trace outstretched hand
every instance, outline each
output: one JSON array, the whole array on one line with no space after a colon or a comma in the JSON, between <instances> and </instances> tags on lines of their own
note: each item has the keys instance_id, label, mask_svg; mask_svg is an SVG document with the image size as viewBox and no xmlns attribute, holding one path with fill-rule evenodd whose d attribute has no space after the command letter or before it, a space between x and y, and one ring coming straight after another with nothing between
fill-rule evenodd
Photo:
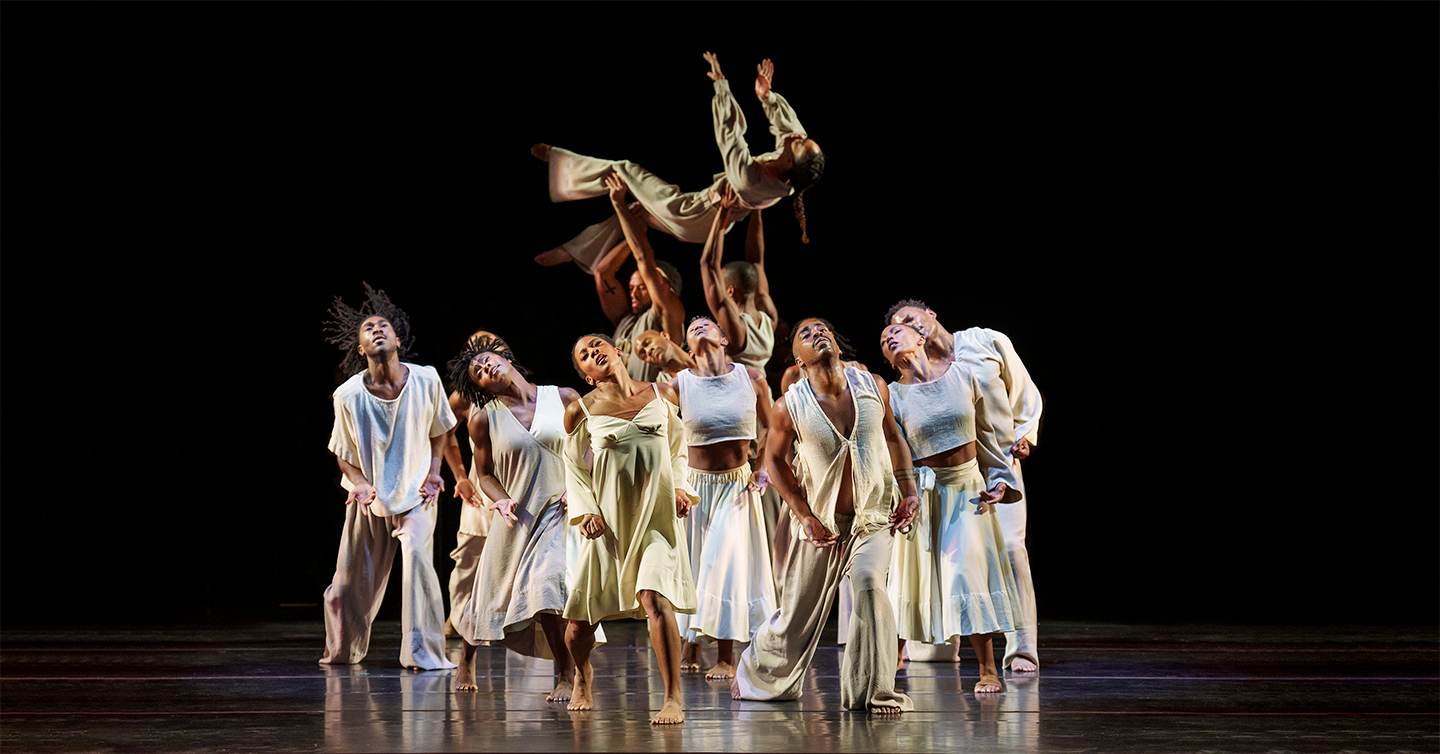
<instances>
[{"instance_id":1,"label":"outstretched hand","mask_svg":"<svg viewBox=\"0 0 1440 754\"><path fill-rule=\"evenodd\" d=\"M772 86L774 67L771 59L765 59L762 63L757 65L757 76L755 84L755 92L758 98L763 101L767 99Z\"/></svg>"},{"instance_id":2,"label":"outstretched hand","mask_svg":"<svg viewBox=\"0 0 1440 754\"><path fill-rule=\"evenodd\" d=\"M718 81L725 78L720 69L717 55L707 51L703 54L703 58L710 64L711 69L706 75L713 81Z\"/></svg>"},{"instance_id":3,"label":"outstretched hand","mask_svg":"<svg viewBox=\"0 0 1440 754\"><path fill-rule=\"evenodd\" d=\"M604 183L609 191L609 196L612 202L618 205L623 205L624 200L627 190L626 185L621 177L616 172L612 171L604 177Z\"/></svg>"},{"instance_id":4,"label":"outstretched hand","mask_svg":"<svg viewBox=\"0 0 1440 754\"><path fill-rule=\"evenodd\" d=\"M346 500L344 504L358 503L364 510L372 502L376 499L377 494L375 489L368 483L362 482L355 485Z\"/></svg>"},{"instance_id":5,"label":"outstretched hand","mask_svg":"<svg viewBox=\"0 0 1440 754\"><path fill-rule=\"evenodd\" d=\"M488 507L492 510L498 510L506 524L508 528L513 528L514 524L520 519L515 515L516 501L509 499L502 499L494 502Z\"/></svg>"},{"instance_id":6,"label":"outstretched hand","mask_svg":"<svg viewBox=\"0 0 1440 754\"><path fill-rule=\"evenodd\" d=\"M977 508L974 515L983 515L987 513L993 513L995 510L994 505L1002 500L1005 494L1008 489L1008 485L1004 482L997 482L994 487L987 491L983 491L976 500Z\"/></svg>"}]
</instances>

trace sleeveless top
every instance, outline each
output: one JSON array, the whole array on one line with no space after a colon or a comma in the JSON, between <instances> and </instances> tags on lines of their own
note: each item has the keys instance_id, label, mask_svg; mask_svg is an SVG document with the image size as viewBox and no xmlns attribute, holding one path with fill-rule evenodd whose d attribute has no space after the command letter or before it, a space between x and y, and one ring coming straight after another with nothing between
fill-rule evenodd
<instances>
[{"instance_id":1,"label":"sleeveless top","mask_svg":"<svg viewBox=\"0 0 1440 754\"><path fill-rule=\"evenodd\" d=\"M944 375L932 381L907 385L897 381L889 382L891 408L901 433L909 445L913 459L926 458L961 446L976 440L975 404L980 395L977 383L968 368L959 362L951 362Z\"/></svg>"},{"instance_id":2,"label":"sleeveless top","mask_svg":"<svg viewBox=\"0 0 1440 754\"><path fill-rule=\"evenodd\" d=\"M651 364L639 358L634 352L634 341L639 335L647 330L660 330L663 326L658 307L653 304L639 315L627 314L618 324L614 335L615 345L626 360L627 370L632 380L643 382L654 382L661 369L658 365Z\"/></svg>"},{"instance_id":3,"label":"sleeveless top","mask_svg":"<svg viewBox=\"0 0 1440 754\"><path fill-rule=\"evenodd\" d=\"M679 397L680 412L685 429L687 446L703 446L731 440L747 440L756 438L756 396L745 365L731 363L729 372L723 375L706 377L694 374L690 369L681 370L673 383Z\"/></svg>"},{"instance_id":4,"label":"sleeveless top","mask_svg":"<svg viewBox=\"0 0 1440 754\"><path fill-rule=\"evenodd\" d=\"M808 378L795 383L786 394L786 403L797 431L798 443L797 459L804 467L809 485L806 490L812 512L831 531L835 534L835 509L847 457L851 457L855 517L851 532L857 536L886 527L893 499L893 471L882 427L884 409L873 376L850 366L844 372L855 407L855 424L849 437L843 437L819 405Z\"/></svg>"},{"instance_id":5,"label":"sleeveless top","mask_svg":"<svg viewBox=\"0 0 1440 754\"><path fill-rule=\"evenodd\" d=\"M497 399L489 401L484 408L488 416L493 474L516 502L539 496L550 502L558 499L566 491L563 451L565 437L563 404L557 386L537 386L536 405L530 428L526 429L505 403Z\"/></svg>"},{"instance_id":6,"label":"sleeveless top","mask_svg":"<svg viewBox=\"0 0 1440 754\"><path fill-rule=\"evenodd\" d=\"M774 341L774 325L766 312L758 312L758 319L742 312L740 316L746 330L746 345L743 351L732 357L737 363L763 371L773 353Z\"/></svg>"}]
</instances>

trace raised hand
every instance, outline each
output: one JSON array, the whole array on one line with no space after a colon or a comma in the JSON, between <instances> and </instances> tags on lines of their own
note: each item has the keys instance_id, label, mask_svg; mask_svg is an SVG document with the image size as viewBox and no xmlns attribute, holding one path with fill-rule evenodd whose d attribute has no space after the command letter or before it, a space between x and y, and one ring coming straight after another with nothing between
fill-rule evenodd
<instances>
[{"instance_id":1,"label":"raised hand","mask_svg":"<svg viewBox=\"0 0 1440 754\"><path fill-rule=\"evenodd\" d=\"M727 180L723 191L720 196L719 205L723 211L728 212L737 204L739 197Z\"/></svg>"},{"instance_id":2,"label":"raised hand","mask_svg":"<svg viewBox=\"0 0 1440 754\"><path fill-rule=\"evenodd\" d=\"M757 78L755 84L755 92L758 98L762 100L766 100L771 89L773 77L774 66L770 59L765 59L762 63L757 65Z\"/></svg>"},{"instance_id":3,"label":"raised hand","mask_svg":"<svg viewBox=\"0 0 1440 754\"><path fill-rule=\"evenodd\" d=\"M612 171L605 176L604 181L605 185L609 191L609 196L612 202L618 206L623 206L627 188L622 178L616 172Z\"/></svg>"},{"instance_id":4,"label":"raised hand","mask_svg":"<svg viewBox=\"0 0 1440 754\"><path fill-rule=\"evenodd\" d=\"M711 69L706 75L713 81L721 80L725 78L720 69L717 56L708 51L703 54L703 58L710 64Z\"/></svg>"},{"instance_id":5,"label":"raised hand","mask_svg":"<svg viewBox=\"0 0 1440 754\"><path fill-rule=\"evenodd\" d=\"M512 528L519 518L514 513L517 504L514 500L508 499L494 501L489 507L490 510L498 510L505 521L507 527Z\"/></svg>"}]
</instances>

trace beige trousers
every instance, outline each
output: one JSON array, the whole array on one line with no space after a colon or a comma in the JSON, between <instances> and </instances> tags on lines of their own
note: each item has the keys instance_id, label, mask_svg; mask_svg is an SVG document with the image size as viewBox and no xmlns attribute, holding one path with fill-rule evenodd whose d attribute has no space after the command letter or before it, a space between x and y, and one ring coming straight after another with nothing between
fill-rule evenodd
<instances>
[{"instance_id":1,"label":"beige trousers","mask_svg":"<svg viewBox=\"0 0 1440 754\"><path fill-rule=\"evenodd\" d=\"M457 533L457 546L448 556L456 563L449 580L450 608L449 616L452 627L459 621L472 594L475 576L478 571L480 557L486 542L486 537L469 534L462 531Z\"/></svg>"},{"instance_id":2,"label":"beige trousers","mask_svg":"<svg viewBox=\"0 0 1440 754\"><path fill-rule=\"evenodd\" d=\"M1001 667L1008 668L1015 656L1023 656L1038 665L1037 615L1035 594L1025 541L1027 517L1027 498L1015 503L996 505L997 517L1001 527L1017 589L1017 599L1020 609L1016 624L1016 631L1005 633L1006 647ZM1012 461L1012 470L1017 480L1024 485L1020 461Z\"/></svg>"}]
</instances>

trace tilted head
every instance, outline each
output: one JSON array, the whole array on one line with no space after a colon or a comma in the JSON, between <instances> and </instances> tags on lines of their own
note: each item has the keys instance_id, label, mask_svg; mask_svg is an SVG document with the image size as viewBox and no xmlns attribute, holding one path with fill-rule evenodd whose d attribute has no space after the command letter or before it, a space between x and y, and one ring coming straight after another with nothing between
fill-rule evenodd
<instances>
[{"instance_id":1,"label":"tilted head","mask_svg":"<svg viewBox=\"0 0 1440 754\"><path fill-rule=\"evenodd\" d=\"M935 313L922 301L911 299L905 299L891 306L885 317L886 324L907 324L916 327L922 335L928 338L940 329Z\"/></svg>"},{"instance_id":2,"label":"tilted head","mask_svg":"<svg viewBox=\"0 0 1440 754\"><path fill-rule=\"evenodd\" d=\"M727 333L710 317L703 315L697 315L691 319L687 326L685 350L691 353L697 353L705 343L722 348L729 344Z\"/></svg>"},{"instance_id":3,"label":"tilted head","mask_svg":"<svg viewBox=\"0 0 1440 754\"><path fill-rule=\"evenodd\" d=\"M630 276L629 287L630 300L632 313L637 316L647 310L653 303L653 297L638 270ZM679 296L683 286L683 281L678 269L671 264L662 260L657 260L655 264L675 295Z\"/></svg>"},{"instance_id":4,"label":"tilted head","mask_svg":"<svg viewBox=\"0 0 1440 754\"><path fill-rule=\"evenodd\" d=\"M647 363L663 366L665 362L670 342L667 336L662 332L653 329L644 331L635 338L633 346L636 356Z\"/></svg>"},{"instance_id":5,"label":"tilted head","mask_svg":"<svg viewBox=\"0 0 1440 754\"><path fill-rule=\"evenodd\" d=\"M759 283L759 275L758 270L752 263L738 259L723 266L722 271L722 281L730 298L739 303L743 303L758 290Z\"/></svg>"},{"instance_id":6,"label":"tilted head","mask_svg":"<svg viewBox=\"0 0 1440 754\"><path fill-rule=\"evenodd\" d=\"M926 340L917 327L909 324L893 324L885 326L882 330L880 341L882 353L892 367L898 370L903 362L906 355L921 349L923 355L923 348Z\"/></svg>"},{"instance_id":7,"label":"tilted head","mask_svg":"<svg viewBox=\"0 0 1440 754\"><path fill-rule=\"evenodd\" d=\"M452 389L461 393L475 406L482 406L497 395L511 380L513 374L521 376L528 375L530 371L516 361L513 353L503 339L481 330L482 333L468 339L466 349L448 363Z\"/></svg>"},{"instance_id":8,"label":"tilted head","mask_svg":"<svg viewBox=\"0 0 1440 754\"><path fill-rule=\"evenodd\" d=\"M615 373L627 371L626 360L610 337L595 332L577 339L572 348L572 362L578 374L590 384L594 385L609 380Z\"/></svg>"},{"instance_id":9,"label":"tilted head","mask_svg":"<svg viewBox=\"0 0 1440 754\"><path fill-rule=\"evenodd\" d=\"M393 352L401 361L413 358L411 351L412 341L407 314L390 300L383 290L376 290L365 282L366 300L358 309L350 307L338 296L334 298L329 311L330 318L323 323L328 342L337 345L343 353L341 365L346 374L356 374L366 369L370 358L388 360Z\"/></svg>"},{"instance_id":10,"label":"tilted head","mask_svg":"<svg viewBox=\"0 0 1440 754\"><path fill-rule=\"evenodd\" d=\"M825 156L814 139L802 139L796 138L787 142L787 150L789 166L787 178L791 186L797 193L802 192L817 184L823 176L825 168Z\"/></svg>"}]
</instances>

